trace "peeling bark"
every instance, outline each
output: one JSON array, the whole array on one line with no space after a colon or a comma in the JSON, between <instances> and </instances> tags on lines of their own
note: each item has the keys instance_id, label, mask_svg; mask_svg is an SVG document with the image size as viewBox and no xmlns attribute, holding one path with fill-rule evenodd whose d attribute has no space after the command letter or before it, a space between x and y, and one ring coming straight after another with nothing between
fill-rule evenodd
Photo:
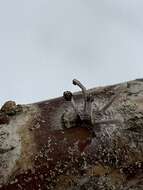
<instances>
[{"instance_id":1,"label":"peeling bark","mask_svg":"<svg viewBox=\"0 0 143 190\"><path fill-rule=\"evenodd\" d=\"M17 105L10 102L4 106L0 112L0 190L49 190L95 190L142 190L143 188L143 80L140 79L128 82L111 86L103 87L87 90L88 94L94 100L89 104L87 111L90 115L87 121L84 115L79 114L80 117L77 116L70 102L68 102L62 97L28 105ZM74 99L77 105L79 112L84 108L81 92L74 94Z\"/></svg>"}]
</instances>

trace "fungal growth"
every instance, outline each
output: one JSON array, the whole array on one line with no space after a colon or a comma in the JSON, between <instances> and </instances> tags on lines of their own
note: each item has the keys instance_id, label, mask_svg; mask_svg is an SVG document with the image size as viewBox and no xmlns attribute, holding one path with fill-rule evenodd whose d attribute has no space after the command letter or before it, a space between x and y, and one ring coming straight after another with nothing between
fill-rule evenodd
<instances>
[{"instance_id":1,"label":"fungal growth","mask_svg":"<svg viewBox=\"0 0 143 190\"><path fill-rule=\"evenodd\" d=\"M72 109L66 110L62 116L62 120L64 125L64 127L69 128L75 126L76 126L77 123L75 123L80 121L80 122L88 124L93 127L94 126L104 124L104 125L109 124L121 124L121 121L117 119L113 118L111 118L105 119L104 115L106 115L106 111L107 111L118 96L119 95L115 95L108 100L108 102L103 106L101 108L97 106L95 101L93 97L88 91L86 88L79 80L75 79L73 81L73 85L76 85L81 89L82 93L83 101L82 105L76 104L76 102L72 93L73 92L67 91L66 90L63 94L64 99L67 101L71 102ZM95 110L95 106L96 104L96 108ZM78 117L78 121L77 119Z\"/></svg>"},{"instance_id":2,"label":"fungal growth","mask_svg":"<svg viewBox=\"0 0 143 190\"><path fill-rule=\"evenodd\" d=\"M70 101L72 106L74 110L77 115L78 116L79 116L79 112L77 108L74 100L73 95L70 91L66 91L66 93L65 91L63 95L66 101Z\"/></svg>"},{"instance_id":3,"label":"fungal growth","mask_svg":"<svg viewBox=\"0 0 143 190\"><path fill-rule=\"evenodd\" d=\"M4 113L9 116L15 115L17 113L22 111L22 106L20 105L16 105L16 102L14 101L10 101L12 100L5 102L3 106L2 106L0 111L3 113Z\"/></svg>"},{"instance_id":4,"label":"fungal growth","mask_svg":"<svg viewBox=\"0 0 143 190\"><path fill-rule=\"evenodd\" d=\"M73 95L72 92L68 91L65 91L63 94L63 96L65 100L71 102L72 110L70 109L69 111L65 112L63 116L62 115L63 122L65 126L65 127L69 128L75 126L77 122L80 123L84 123L92 125L91 120L91 103L93 100L86 89L86 88L81 82L76 79L74 79L73 82L73 84L79 86L80 89L82 90L83 102L80 108L78 105L77 105ZM70 121L71 119L71 123ZM68 122L68 126L67 124Z\"/></svg>"},{"instance_id":5,"label":"fungal growth","mask_svg":"<svg viewBox=\"0 0 143 190\"><path fill-rule=\"evenodd\" d=\"M143 81L132 81L119 84L108 86L88 89L79 81L74 79L72 83L80 88L80 92L74 93L68 91L64 92L62 97L31 104L18 106L15 102L11 101L4 104L0 110L0 190L92 190L143 190Z\"/></svg>"},{"instance_id":6,"label":"fungal growth","mask_svg":"<svg viewBox=\"0 0 143 190\"><path fill-rule=\"evenodd\" d=\"M3 106L1 107L0 112L0 125L5 124L9 124L10 120L10 117L16 115L18 113L22 112L22 107L21 105L17 105L15 101L10 101L12 100L5 102Z\"/></svg>"},{"instance_id":7,"label":"fungal growth","mask_svg":"<svg viewBox=\"0 0 143 190\"><path fill-rule=\"evenodd\" d=\"M83 111L85 114L87 111L87 98L88 94L87 96L87 91L84 85L82 84L81 83L81 82L76 79L74 79L73 82L73 84L79 86L79 88L81 88L84 100L84 104Z\"/></svg>"}]
</instances>

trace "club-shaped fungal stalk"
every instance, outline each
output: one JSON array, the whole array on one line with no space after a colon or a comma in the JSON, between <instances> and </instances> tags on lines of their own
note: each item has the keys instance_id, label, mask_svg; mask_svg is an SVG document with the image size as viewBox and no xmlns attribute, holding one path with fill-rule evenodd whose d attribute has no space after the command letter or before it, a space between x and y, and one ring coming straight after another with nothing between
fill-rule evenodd
<instances>
[{"instance_id":1,"label":"club-shaped fungal stalk","mask_svg":"<svg viewBox=\"0 0 143 190\"><path fill-rule=\"evenodd\" d=\"M115 124L121 126L122 126L122 122L120 120L116 119L101 119L104 115L107 109L109 108L119 95L115 95L109 100L107 104L105 104L100 110L96 104L95 104L93 104L94 98L95 97L91 95L93 94L89 94L84 86L81 82L76 79L74 79L73 82L73 84L79 86L82 91L84 101L83 110L79 110L75 103L73 96L73 94L69 91L67 91L63 93L63 97L64 97L66 101L70 101L73 108L76 114L80 119L83 123L84 122L89 125L89 124L94 126L95 125L106 125ZM96 109L94 111L95 106L96 105Z\"/></svg>"},{"instance_id":2,"label":"club-shaped fungal stalk","mask_svg":"<svg viewBox=\"0 0 143 190\"><path fill-rule=\"evenodd\" d=\"M66 101L70 101L74 110L78 116L79 114L79 113L74 100L73 95L70 91L65 91L63 94L63 96Z\"/></svg>"},{"instance_id":3,"label":"club-shaped fungal stalk","mask_svg":"<svg viewBox=\"0 0 143 190\"><path fill-rule=\"evenodd\" d=\"M83 87L85 86L81 84L81 82L76 79L74 79L73 82L73 84L79 86L82 91L83 99L83 108L81 111L80 108L77 107L74 100L73 95L70 91L67 91L63 93L63 96L66 101L70 101L74 110L76 114L77 115L78 115L81 121L90 122L91 122L91 111L92 111L91 107L93 99L93 96L89 94L88 93L85 87Z\"/></svg>"},{"instance_id":4,"label":"club-shaped fungal stalk","mask_svg":"<svg viewBox=\"0 0 143 190\"><path fill-rule=\"evenodd\" d=\"M81 88L84 100L84 105L83 109L84 113L87 113L87 91L85 87L79 80L75 79L73 79L73 84L79 86Z\"/></svg>"}]
</instances>

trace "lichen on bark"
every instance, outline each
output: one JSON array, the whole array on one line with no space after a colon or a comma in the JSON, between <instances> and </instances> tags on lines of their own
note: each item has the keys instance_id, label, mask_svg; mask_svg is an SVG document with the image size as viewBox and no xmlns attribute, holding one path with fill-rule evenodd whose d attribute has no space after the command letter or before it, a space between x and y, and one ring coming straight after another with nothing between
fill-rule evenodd
<instances>
[{"instance_id":1,"label":"lichen on bark","mask_svg":"<svg viewBox=\"0 0 143 190\"><path fill-rule=\"evenodd\" d=\"M73 94L75 103L77 107L77 114L70 103L72 102L67 102L63 97L28 105L19 105L20 111L15 111L17 108L16 104L12 104L12 109L8 109L5 105L2 114L1 112L0 121L0 190L17 190L21 189L28 190L44 190L48 189L61 190L91 190L95 189L100 190L143 190L143 81L138 79L120 84L87 90L84 87L84 93L87 93L84 99L85 101L89 94L92 100L85 109L89 113L83 114L85 103L83 106L83 98L81 92ZM9 114L9 110L12 110L13 114Z\"/></svg>"}]
</instances>

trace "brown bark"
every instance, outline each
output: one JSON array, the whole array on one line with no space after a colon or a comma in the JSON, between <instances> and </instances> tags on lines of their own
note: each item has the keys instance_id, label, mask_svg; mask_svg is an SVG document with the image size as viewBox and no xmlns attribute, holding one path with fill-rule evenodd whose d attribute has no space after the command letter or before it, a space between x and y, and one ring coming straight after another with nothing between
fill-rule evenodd
<instances>
[{"instance_id":1,"label":"brown bark","mask_svg":"<svg viewBox=\"0 0 143 190\"><path fill-rule=\"evenodd\" d=\"M87 91L89 97L92 97L92 101L87 101L87 114L83 113L83 98L80 92L74 94L74 98L79 114L78 116L75 112L70 102L66 101L63 97L28 105L18 105L9 102L1 108L0 117L0 190L15 190L19 189L32 190L44 190L48 189L61 190L90 190L94 189L101 190L107 189L122 190L143 190L143 81L139 79L129 82L111 86L95 88Z\"/></svg>"}]
</instances>

